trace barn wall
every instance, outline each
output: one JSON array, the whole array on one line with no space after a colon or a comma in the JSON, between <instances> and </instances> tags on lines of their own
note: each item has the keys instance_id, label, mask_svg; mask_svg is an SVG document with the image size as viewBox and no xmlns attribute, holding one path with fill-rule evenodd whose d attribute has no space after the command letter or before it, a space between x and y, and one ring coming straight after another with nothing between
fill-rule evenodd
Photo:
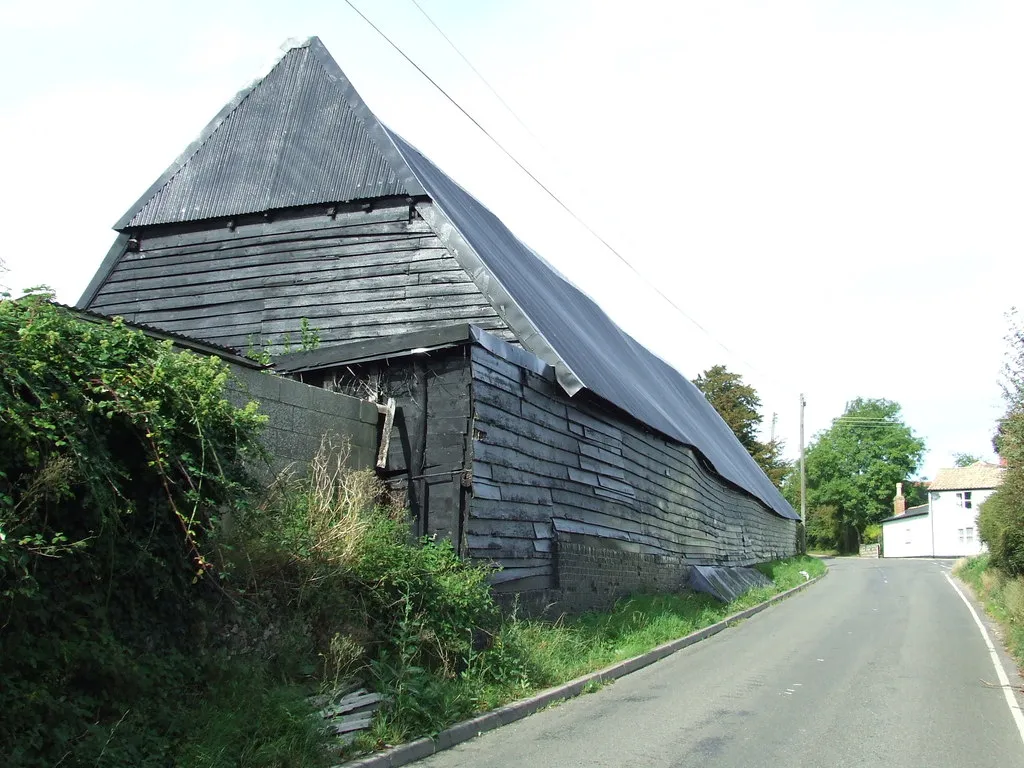
<instances>
[{"instance_id":1,"label":"barn wall","mask_svg":"<svg viewBox=\"0 0 1024 768\"><path fill-rule=\"evenodd\" d=\"M285 334L296 347L303 317L319 331L322 344L364 340L468 321L511 339L510 332L467 275L405 199L380 200L368 211L357 205L337 206L333 216L326 205L275 213L271 219L250 215L230 222L222 220L144 228L134 234L138 249L124 253L87 308L242 350L261 341L276 353L285 347Z\"/></svg>"},{"instance_id":2,"label":"barn wall","mask_svg":"<svg viewBox=\"0 0 1024 768\"><path fill-rule=\"evenodd\" d=\"M691 564L748 565L796 553L796 525L767 510L760 502L708 472L692 450L645 429L627 415L564 394L553 379L522 369L482 346L471 347L474 426L473 459L474 490L467 527L468 554L503 566L495 587L500 591L552 590L570 608L588 608L607 603L626 593L684 583Z\"/></svg>"},{"instance_id":3,"label":"barn wall","mask_svg":"<svg viewBox=\"0 0 1024 768\"><path fill-rule=\"evenodd\" d=\"M463 555L501 567L491 580L498 595L519 595L522 609L533 613L553 604L560 610L578 611L605 606L624 595L644 591L672 591L684 586L692 564L748 565L795 553L796 524L769 512L761 503L705 470L693 451L645 429L632 418L603 404L565 395L550 372L540 374L513 362L525 352L495 341L486 347L474 344L441 351L344 366L325 373L302 375L312 383L365 397L395 397L398 406L387 465L394 486L405 494L419 531L453 538ZM466 487L466 469L471 469L471 489Z\"/></svg>"},{"instance_id":4,"label":"barn wall","mask_svg":"<svg viewBox=\"0 0 1024 768\"><path fill-rule=\"evenodd\" d=\"M410 511L415 534L451 539L460 552L464 552L462 522L470 490L468 470L471 466L469 432L471 425L470 402L470 371L464 346L426 356L410 357L347 366L325 373L306 375L306 380L336 392L383 401L394 397L396 410L384 474L389 478L389 485Z\"/></svg>"}]
</instances>

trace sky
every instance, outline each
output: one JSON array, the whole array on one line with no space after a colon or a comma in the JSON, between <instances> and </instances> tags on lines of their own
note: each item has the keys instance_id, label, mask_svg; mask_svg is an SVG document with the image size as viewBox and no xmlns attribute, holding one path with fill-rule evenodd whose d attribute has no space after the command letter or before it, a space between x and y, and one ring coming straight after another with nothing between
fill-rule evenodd
<instances>
[{"instance_id":1,"label":"sky","mask_svg":"<svg viewBox=\"0 0 1024 768\"><path fill-rule=\"evenodd\" d=\"M765 438L773 417L789 458L799 453L799 393L805 393L808 441L857 397L894 399L928 448L920 476L931 477L962 451L993 460L991 437L1003 408L999 387L1009 309L1024 302L1024 99L1024 3L956 0L651 1L419 0L421 6L500 96L499 100L410 0L352 1L573 213L567 213L344 2L211 1L150 4L112 0L0 0L1 144L4 154L0 201L8 223L0 253L7 268L0 281L14 292L47 284L65 304L76 302L115 239L111 227L237 91L269 70L286 40L319 36L375 113L485 203L559 271L598 301L621 327L690 377L722 363L756 388L763 401Z\"/></svg>"}]
</instances>

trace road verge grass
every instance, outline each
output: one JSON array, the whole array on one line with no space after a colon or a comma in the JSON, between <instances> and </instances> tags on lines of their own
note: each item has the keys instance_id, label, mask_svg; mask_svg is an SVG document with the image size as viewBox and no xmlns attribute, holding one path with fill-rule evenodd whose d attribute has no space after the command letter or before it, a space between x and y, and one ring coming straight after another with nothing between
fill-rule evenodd
<instances>
[{"instance_id":1,"label":"road verge grass","mask_svg":"<svg viewBox=\"0 0 1024 768\"><path fill-rule=\"evenodd\" d=\"M550 620L520 618L514 614L504 619L489 648L473 656L464 670L455 678L443 679L435 675L417 687L418 697L414 703L399 699L377 720L372 731L358 741L353 751L366 751L436 733L455 723L646 652L658 646L711 625L825 573L825 566L819 559L805 556L758 565L758 569L773 581L771 586L753 589L730 603L722 603L707 595L690 591L674 594L638 595L618 601L612 610Z\"/></svg>"},{"instance_id":2,"label":"road verge grass","mask_svg":"<svg viewBox=\"0 0 1024 768\"><path fill-rule=\"evenodd\" d=\"M997 622L1003 631L1004 641L1019 668L1024 669L1024 576L1011 577L992 565L988 554L959 560L952 571L959 579L971 587L989 615Z\"/></svg>"}]
</instances>

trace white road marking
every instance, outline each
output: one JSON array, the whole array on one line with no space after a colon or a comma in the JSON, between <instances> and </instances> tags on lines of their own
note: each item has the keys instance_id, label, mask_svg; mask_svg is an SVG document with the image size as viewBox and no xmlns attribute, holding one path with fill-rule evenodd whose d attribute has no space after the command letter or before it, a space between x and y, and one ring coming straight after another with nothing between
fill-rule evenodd
<instances>
[{"instance_id":1,"label":"white road marking","mask_svg":"<svg viewBox=\"0 0 1024 768\"><path fill-rule=\"evenodd\" d=\"M948 574L943 574L967 607L984 640L988 650L1006 701L1022 741L1024 744L1024 715L1016 700L1007 675L997 654L988 632L971 603L954 581Z\"/></svg>"}]
</instances>

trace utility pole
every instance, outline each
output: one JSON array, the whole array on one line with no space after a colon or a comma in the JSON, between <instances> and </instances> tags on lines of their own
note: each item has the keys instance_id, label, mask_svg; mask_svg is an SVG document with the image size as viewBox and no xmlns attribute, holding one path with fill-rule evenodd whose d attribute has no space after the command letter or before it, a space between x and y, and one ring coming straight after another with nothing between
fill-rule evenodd
<instances>
[{"instance_id":1,"label":"utility pole","mask_svg":"<svg viewBox=\"0 0 1024 768\"><path fill-rule=\"evenodd\" d=\"M799 428L800 450L800 508L801 522L806 524L806 482L805 459L804 430L804 410L806 405L806 401L802 392L800 395L800 423Z\"/></svg>"},{"instance_id":2,"label":"utility pole","mask_svg":"<svg viewBox=\"0 0 1024 768\"><path fill-rule=\"evenodd\" d=\"M777 419L777 413L773 411L771 423L770 438L770 442L774 444L775 440L776 429Z\"/></svg>"}]
</instances>

